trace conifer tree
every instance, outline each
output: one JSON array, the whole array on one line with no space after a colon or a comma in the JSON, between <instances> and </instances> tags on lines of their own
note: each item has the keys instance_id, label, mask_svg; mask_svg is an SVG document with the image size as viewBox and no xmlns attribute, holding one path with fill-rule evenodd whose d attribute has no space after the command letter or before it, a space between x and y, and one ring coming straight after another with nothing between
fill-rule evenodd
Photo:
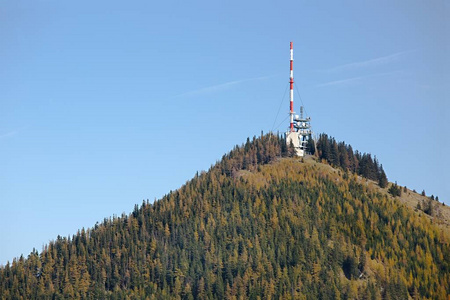
<instances>
[{"instance_id":1,"label":"conifer tree","mask_svg":"<svg viewBox=\"0 0 450 300\"><path fill-rule=\"evenodd\" d=\"M381 188L383 188L387 187L388 183L387 177L385 173L382 165L380 165L380 169L378 177L378 183Z\"/></svg>"}]
</instances>

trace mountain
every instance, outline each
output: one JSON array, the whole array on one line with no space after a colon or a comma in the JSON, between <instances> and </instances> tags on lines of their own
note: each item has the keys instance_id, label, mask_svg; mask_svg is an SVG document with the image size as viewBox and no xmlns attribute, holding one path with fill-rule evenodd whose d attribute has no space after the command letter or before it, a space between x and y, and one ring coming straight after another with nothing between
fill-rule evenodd
<instances>
[{"instance_id":1,"label":"mountain","mask_svg":"<svg viewBox=\"0 0 450 300\"><path fill-rule=\"evenodd\" d=\"M317 145L317 155L304 158L293 157L293 148L286 146L284 138L274 135L264 135L237 146L206 172L197 175L183 186L152 204L147 201L135 206L132 214L109 218L89 229L80 231L71 237L60 237L46 245L40 254L35 249L27 258L21 257L0 268L0 299L11 299L274 299L446 299L450 291L450 250L449 209L438 202L392 183L381 189L383 171L377 160L369 155L350 152L350 147L324 135Z\"/></svg>"}]
</instances>

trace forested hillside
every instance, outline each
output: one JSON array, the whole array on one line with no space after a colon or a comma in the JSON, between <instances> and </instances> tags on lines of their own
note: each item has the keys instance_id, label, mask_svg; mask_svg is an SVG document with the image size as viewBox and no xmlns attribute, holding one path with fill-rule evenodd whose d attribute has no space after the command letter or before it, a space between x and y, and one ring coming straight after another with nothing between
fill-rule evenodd
<instances>
[{"instance_id":1,"label":"forested hillside","mask_svg":"<svg viewBox=\"0 0 450 300\"><path fill-rule=\"evenodd\" d=\"M152 204L145 202L130 214L108 219L90 229L80 231L72 237L60 237L46 246L41 253L34 251L26 258L21 257L0 269L0 299L9 299L213 299L446 299L450 291L450 257L449 234L435 225L432 219L403 204L369 179L379 180L383 170L379 163L368 154L358 154L348 167L331 162L337 169L319 160L330 161L324 154L324 140L318 142L318 157L303 159L293 157L293 149L285 144L284 139L275 135L266 135L248 141L243 145L235 148L207 171L197 175L182 187ZM359 170L361 165L371 165L367 175ZM347 154L344 163L349 159L348 145L343 144Z\"/></svg>"}]
</instances>

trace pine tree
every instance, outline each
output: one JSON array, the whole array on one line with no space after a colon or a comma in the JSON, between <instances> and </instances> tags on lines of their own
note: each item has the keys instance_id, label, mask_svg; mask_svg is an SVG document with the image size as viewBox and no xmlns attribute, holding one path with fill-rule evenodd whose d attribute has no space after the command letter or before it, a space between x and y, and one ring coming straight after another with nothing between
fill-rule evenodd
<instances>
[{"instance_id":1,"label":"pine tree","mask_svg":"<svg viewBox=\"0 0 450 300\"><path fill-rule=\"evenodd\" d=\"M314 139L310 136L307 144L307 150L306 150L308 154L315 155L315 143Z\"/></svg>"},{"instance_id":2,"label":"pine tree","mask_svg":"<svg viewBox=\"0 0 450 300\"><path fill-rule=\"evenodd\" d=\"M385 173L382 165L380 165L380 169L378 177L378 183L381 188L383 188L387 187L388 183L388 181L387 177Z\"/></svg>"}]
</instances>

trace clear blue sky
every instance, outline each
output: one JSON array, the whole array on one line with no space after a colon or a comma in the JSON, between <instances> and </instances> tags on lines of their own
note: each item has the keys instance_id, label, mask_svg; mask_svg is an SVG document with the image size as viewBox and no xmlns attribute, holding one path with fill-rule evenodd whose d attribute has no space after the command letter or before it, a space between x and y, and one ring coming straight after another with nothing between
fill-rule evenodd
<instances>
[{"instance_id":1,"label":"clear blue sky","mask_svg":"<svg viewBox=\"0 0 450 300\"><path fill-rule=\"evenodd\" d=\"M320 1L186 1L0 1L0 264L41 247L59 235L66 236L115 214L128 213L145 199L152 201L181 186L198 171L205 170L236 144L241 144L247 137L271 130L289 80L289 41L294 41L294 74L296 83L316 133L324 132L350 144L356 149L376 155L383 165L390 180L440 198L450 205L449 160L450 20L449 1ZM286 117L289 107L286 94L276 125ZM288 127L287 119L277 130L283 131ZM296 91L296 111L300 104Z\"/></svg>"}]
</instances>

